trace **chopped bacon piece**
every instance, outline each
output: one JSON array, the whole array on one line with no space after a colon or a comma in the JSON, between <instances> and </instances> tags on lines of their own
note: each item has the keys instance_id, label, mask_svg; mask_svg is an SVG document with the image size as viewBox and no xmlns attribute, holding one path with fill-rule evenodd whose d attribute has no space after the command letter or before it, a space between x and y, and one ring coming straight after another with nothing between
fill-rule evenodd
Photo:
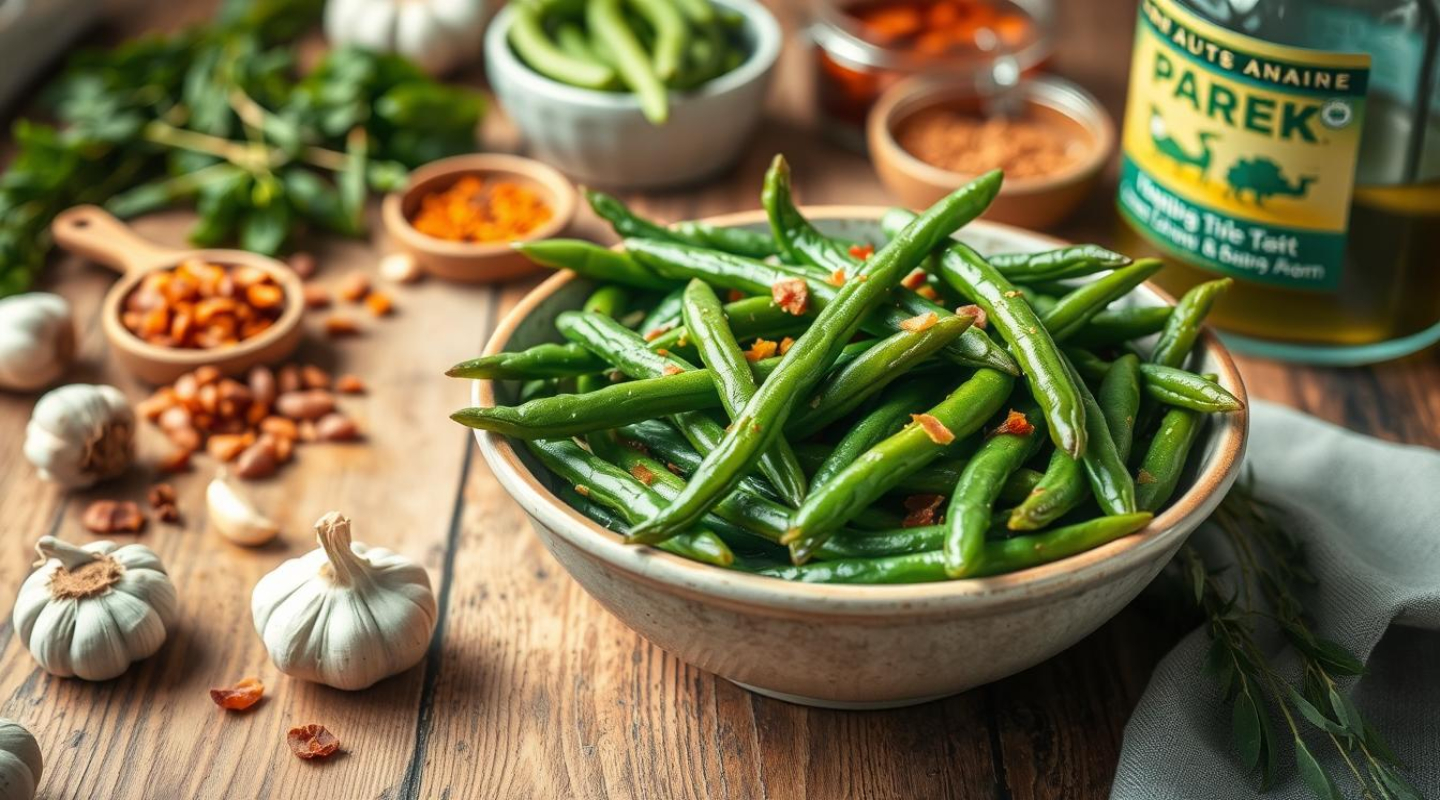
<instances>
[{"instance_id":1,"label":"chopped bacon piece","mask_svg":"<svg viewBox=\"0 0 1440 800\"><path fill-rule=\"evenodd\" d=\"M778 281L772 285L772 300L788 313L798 316L804 315L808 307L808 287L803 279L793 278Z\"/></svg>"},{"instance_id":2,"label":"chopped bacon piece","mask_svg":"<svg viewBox=\"0 0 1440 800\"><path fill-rule=\"evenodd\" d=\"M583 497L589 497L590 493L590 490L588 486L581 484L576 484L574 487L576 492Z\"/></svg>"},{"instance_id":3,"label":"chopped bacon piece","mask_svg":"<svg viewBox=\"0 0 1440 800\"><path fill-rule=\"evenodd\" d=\"M248 677L241 680L232 687L220 689L209 689L211 700L223 709L238 711L250 708L260 700L264 692L264 685L256 678Z\"/></svg>"},{"instance_id":4,"label":"chopped bacon piece","mask_svg":"<svg viewBox=\"0 0 1440 800\"><path fill-rule=\"evenodd\" d=\"M744 354L748 361L754 362L774 356L778 350L778 344L773 341L760 338L757 338L750 348Z\"/></svg>"},{"instance_id":5,"label":"chopped bacon piece","mask_svg":"<svg viewBox=\"0 0 1440 800\"><path fill-rule=\"evenodd\" d=\"M648 342L659 338L670 330L675 327L674 323L668 323L644 333L644 339Z\"/></svg>"},{"instance_id":6,"label":"chopped bacon piece","mask_svg":"<svg viewBox=\"0 0 1440 800\"><path fill-rule=\"evenodd\" d=\"M959 307L955 311L956 315L963 316L970 316L974 318L973 326L982 330L986 328L988 323L988 317L984 309L980 306L971 304Z\"/></svg>"},{"instance_id":7,"label":"chopped bacon piece","mask_svg":"<svg viewBox=\"0 0 1440 800\"><path fill-rule=\"evenodd\" d=\"M794 344L796 340L786 335L779 344L778 351L781 356L785 355Z\"/></svg>"},{"instance_id":8,"label":"chopped bacon piece","mask_svg":"<svg viewBox=\"0 0 1440 800\"><path fill-rule=\"evenodd\" d=\"M901 281L901 285L908 289L914 290L919 288L927 283L927 274L924 270L916 269L910 273Z\"/></svg>"},{"instance_id":9,"label":"chopped bacon piece","mask_svg":"<svg viewBox=\"0 0 1440 800\"><path fill-rule=\"evenodd\" d=\"M927 312L902 321L899 325L901 329L911 332L917 333L928 329L934 326L938 321L938 317L936 313L932 312Z\"/></svg>"},{"instance_id":10,"label":"chopped bacon piece","mask_svg":"<svg viewBox=\"0 0 1440 800\"><path fill-rule=\"evenodd\" d=\"M927 284L916 289L917 294L933 302L938 302L940 299L940 295L933 286Z\"/></svg>"},{"instance_id":11,"label":"chopped bacon piece","mask_svg":"<svg viewBox=\"0 0 1440 800\"><path fill-rule=\"evenodd\" d=\"M932 525L938 523L938 511L945 499L942 495L922 494L907 497L904 502L907 513L901 525L906 528Z\"/></svg>"},{"instance_id":12,"label":"chopped bacon piece","mask_svg":"<svg viewBox=\"0 0 1440 800\"><path fill-rule=\"evenodd\" d=\"M683 368L673 364L668 364L662 369L662 373L667 376L679 374L684 371Z\"/></svg>"},{"instance_id":13,"label":"chopped bacon piece","mask_svg":"<svg viewBox=\"0 0 1440 800\"><path fill-rule=\"evenodd\" d=\"M290 729L287 738L287 742L293 753L301 759L327 758L339 750L340 741L322 725L310 724Z\"/></svg>"},{"instance_id":14,"label":"chopped bacon piece","mask_svg":"<svg viewBox=\"0 0 1440 800\"><path fill-rule=\"evenodd\" d=\"M1025 414L1012 409L1008 413L1004 421L991 432L990 436L1005 435L1029 436L1034 430L1034 425L1029 422Z\"/></svg>"},{"instance_id":15,"label":"chopped bacon piece","mask_svg":"<svg viewBox=\"0 0 1440 800\"><path fill-rule=\"evenodd\" d=\"M845 284L847 277L845 270L838 268L832 272L828 280L829 283L837 287L841 287Z\"/></svg>"},{"instance_id":16,"label":"chopped bacon piece","mask_svg":"<svg viewBox=\"0 0 1440 800\"><path fill-rule=\"evenodd\" d=\"M955 440L955 435L937 418L928 414L911 415L912 421L921 427L933 443L946 446Z\"/></svg>"},{"instance_id":17,"label":"chopped bacon piece","mask_svg":"<svg viewBox=\"0 0 1440 800\"><path fill-rule=\"evenodd\" d=\"M644 484L648 486L654 483L655 477L654 473L642 464L633 464L629 471L631 475Z\"/></svg>"},{"instance_id":18,"label":"chopped bacon piece","mask_svg":"<svg viewBox=\"0 0 1440 800\"><path fill-rule=\"evenodd\" d=\"M874 246L870 244L856 244L849 247L848 252L852 257L862 261L866 260L874 254L875 250Z\"/></svg>"},{"instance_id":19,"label":"chopped bacon piece","mask_svg":"<svg viewBox=\"0 0 1440 800\"><path fill-rule=\"evenodd\" d=\"M727 295L727 302L736 302L740 300L745 299L746 295L744 292L736 289L730 289Z\"/></svg>"}]
</instances>

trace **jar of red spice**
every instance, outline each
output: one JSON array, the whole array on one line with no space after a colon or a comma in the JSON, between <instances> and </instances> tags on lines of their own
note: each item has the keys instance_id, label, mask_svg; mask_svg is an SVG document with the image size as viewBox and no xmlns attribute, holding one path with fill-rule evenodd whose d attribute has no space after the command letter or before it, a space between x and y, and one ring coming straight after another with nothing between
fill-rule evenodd
<instances>
[{"instance_id":1,"label":"jar of red spice","mask_svg":"<svg viewBox=\"0 0 1440 800\"><path fill-rule=\"evenodd\" d=\"M812 0L815 81L818 107L826 132L847 145L863 150L865 118L880 94L893 83L914 74L935 74L971 79L979 86L991 81L1002 87L1043 66L1052 51L1053 0Z\"/></svg>"}]
</instances>

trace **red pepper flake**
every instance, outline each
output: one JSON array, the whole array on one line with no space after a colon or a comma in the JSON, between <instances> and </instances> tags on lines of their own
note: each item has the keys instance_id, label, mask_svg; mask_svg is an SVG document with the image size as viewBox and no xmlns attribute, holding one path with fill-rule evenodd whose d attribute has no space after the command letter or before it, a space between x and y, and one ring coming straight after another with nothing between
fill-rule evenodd
<instances>
[{"instance_id":1,"label":"red pepper flake","mask_svg":"<svg viewBox=\"0 0 1440 800\"><path fill-rule=\"evenodd\" d=\"M847 277L845 270L841 269L836 269L831 274L828 281L832 286L840 287L845 284Z\"/></svg>"},{"instance_id":2,"label":"red pepper flake","mask_svg":"<svg viewBox=\"0 0 1440 800\"><path fill-rule=\"evenodd\" d=\"M988 324L988 317L984 309L980 306L971 304L959 307L955 311L956 315L963 316L969 316L974 318L972 325L977 328L982 329L986 329Z\"/></svg>"},{"instance_id":3,"label":"red pepper flake","mask_svg":"<svg viewBox=\"0 0 1440 800\"><path fill-rule=\"evenodd\" d=\"M938 315L934 312L927 312L899 322L899 327L903 330L916 333L924 331L934 326L938 321Z\"/></svg>"},{"instance_id":4,"label":"red pepper flake","mask_svg":"<svg viewBox=\"0 0 1440 800\"><path fill-rule=\"evenodd\" d=\"M264 689L263 683L254 677L247 677L236 683L233 687L209 690L210 697L214 703L224 709L238 711L248 709L257 703L263 695Z\"/></svg>"},{"instance_id":5,"label":"red pepper flake","mask_svg":"<svg viewBox=\"0 0 1440 800\"><path fill-rule=\"evenodd\" d=\"M645 341L653 341L659 338L675 327L675 323L669 323L650 330L644 334Z\"/></svg>"},{"instance_id":6,"label":"red pepper flake","mask_svg":"<svg viewBox=\"0 0 1440 800\"><path fill-rule=\"evenodd\" d=\"M939 292L932 286L927 284L915 290L918 295L934 302L938 302L940 298Z\"/></svg>"},{"instance_id":7,"label":"red pepper flake","mask_svg":"<svg viewBox=\"0 0 1440 800\"><path fill-rule=\"evenodd\" d=\"M792 337L786 336L781 341L779 344L778 351L781 356L785 355L795 343L795 341Z\"/></svg>"},{"instance_id":8,"label":"red pepper flake","mask_svg":"<svg viewBox=\"0 0 1440 800\"><path fill-rule=\"evenodd\" d=\"M1025 414L1012 409L1008 413L1004 421L995 429L991 432L990 436L1003 435L1029 436L1034 430L1034 425L1029 422Z\"/></svg>"},{"instance_id":9,"label":"red pepper flake","mask_svg":"<svg viewBox=\"0 0 1440 800\"><path fill-rule=\"evenodd\" d=\"M926 284L928 275L923 269L916 269L910 273L901 281L901 285L908 289L914 290Z\"/></svg>"},{"instance_id":10,"label":"red pepper flake","mask_svg":"<svg viewBox=\"0 0 1440 800\"><path fill-rule=\"evenodd\" d=\"M938 511L945 499L942 495L923 494L906 497L904 503L907 513L901 525L907 528L932 525L938 523Z\"/></svg>"},{"instance_id":11,"label":"red pepper flake","mask_svg":"<svg viewBox=\"0 0 1440 800\"><path fill-rule=\"evenodd\" d=\"M928 414L911 415L912 421L921 427L930 440L936 444L947 445L955 441L955 435L937 418Z\"/></svg>"},{"instance_id":12,"label":"red pepper flake","mask_svg":"<svg viewBox=\"0 0 1440 800\"><path fill-rule=\"evenodd\" d=\"M679 374L684 371L681 367L673 364L668 364L662 369L662 373L667 376Z\"/></svg>"},{"instance_id":13,"label":"red pepper flake","mask_svg":"<svg viewBox=\"0 0 1440 800\"><path fill-rule=\"evenodd\" d=\"M803 279L793 278L778 281L772 285L772 300L785 311L793 315L800 316L804 314L808 307L808 287Z\"/></svg>"},{"instance_id":14,"label":"red pepper flake","mask_svg":"<svg viewBox=\"0 0 1440 800\"><path fill-rule=\"evenodd\" d=\"M848 253L854 258L862 261L866 260L874 254L875 250L874 246L870 244L857 244L849 246Z\"/></svg>"},{"instance_id":15,"label":"red pepper flake","mask_svg":"<svg viewBox=\"0 0 1440 800\"><path fill-rule=\"evenodd\" d=\"M761 338L757 338L749 349L744 354L747 360L751 362L756 362L774 356L778 350L778 344L773 341Z\"/></svg>"},{"instance_id":16,"label":"red pepper flake","mask_svg":"<svg viewBox=\"0 0 1440 800\"><path fill-rule=\"evenodd\" d=\"M647 486L652 485L655 479L654 473L643 465L638 463L631 466L629 471L632 476Z\"/></svg>"},{"instance_id":17,"label":"red pepper flake","mask_svg":"<svg viewBox=\"0 0 1440 800\"><path fill-rule=\"evenodd\" d=\"M1138 473L1136 480L1136 484L1152 484L1157 482L1157 477L1142 468Z\"/></svg>"},{"instance_id":18,"label":"red pepper flake","mask_svg":"<svg viewBox=\"0 0 1440 800\"><path fill-rule=\"evenodd\" d=\"M322 725L309 724L304 726L293 728L288 732L287 743L296 756L304 760L319 758L327 758L339 750L340 741Z\"/></svg>"},{"instance_id":19,"label":"red pepper flake","mask_svg":"<svg viewBox=\"0 0 1440 800\"><path fill-rule=\"evenodd\" d=\"M736 302L745 299L747 295L742 291L735 289L730 289L727 295L727 302Z\"/></svg>"}]
</instances>

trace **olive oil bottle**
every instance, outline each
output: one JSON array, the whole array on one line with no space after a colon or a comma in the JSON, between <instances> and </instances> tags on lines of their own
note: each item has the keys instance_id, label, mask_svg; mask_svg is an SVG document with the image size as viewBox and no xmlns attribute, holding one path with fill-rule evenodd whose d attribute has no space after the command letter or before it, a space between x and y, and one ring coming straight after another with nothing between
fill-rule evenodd
<instances>
[{"instance_id":1,"label":"olive oil bottle","mask_svg":"<svg viewBox=\"0 0 1440 800\"><path fill-rule=\"evenodd\" d=\"M1232 346L1244 352L1315 363L1356 364L1395 358L1440 341L1440 80L1440 0L1141 0L1122 142L1123 157L1118 205L1129 231L1173 261L1158 281L1173 294L1224 274L1237 282L1210 315Z\"/></svg>"}]
</instances>

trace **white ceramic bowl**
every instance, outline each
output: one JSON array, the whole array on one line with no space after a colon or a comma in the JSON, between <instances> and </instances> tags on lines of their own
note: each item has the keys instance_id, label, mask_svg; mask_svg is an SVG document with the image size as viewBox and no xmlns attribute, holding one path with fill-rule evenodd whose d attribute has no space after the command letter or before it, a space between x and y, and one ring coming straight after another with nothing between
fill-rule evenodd
<instances>
[{"instance_id":1,"label":"white ceramic bowl","mask_svg":"<svg viewBox=\"0 0 1440 800\"><path fill-rule=\"evenodd\" d=\"M513 6L507 5L488 26L485 43L486 73L501 105L518 126L536 158L554 165L582 183L618 188L655 188L692 183L734 164L760 120L772 73L781 48L781 31L773 15L756 0L713 0L716 4L740 12L745 18L744 34L751 56L735 69L692 92L670 94L670 118L658 127L645 119L633 94L587 90L562 84L533 71L516 56L506 38L514 16Z\"/></svg>"},{"instance_id":2,"label":"white ceramic bowl","mask_svg":"<svg viewBox=\"0 0 1440 800\"><path fill-rule=\"evenodd\" d=\"M945 696L1016 673L1063 651L1113 616L1155 576L1193 529L1214 510L1237 476L1249 426L1245 410L1212 418L1195 449L1185 490L1141 532L1058 562L1003 576L938 583L884 586L799 584L706 566L653 549L623 544L619 536L589 521L550 493L551 475L503 436L477 431L478 444L498 480L526 511L549 551L593 597L642 636L685 660L763 694L805 704L847 708L895 707ZM557 274L526 297L501 323L485 350L487 354L558 340L553 323L559 312L580 307L592 285L568 273ZM1042 250L1061 244L1052 239L1004 225L976 221L965 228L962 238L986 253ZM823 231L859 240L878 239L881 208L815 207L805 212ZM1220 384L1244 401L1245 393L1237 369L1215 336L1207 331L1200 340L1200 369L1218 374ZM473 400L483 406L514 402L515 386L477 380ZM763 215L751 211L710 221L764 229ZM1170 299L1146 284L1129 302L1164 304Z\"/></svg>"}]
</instances>

